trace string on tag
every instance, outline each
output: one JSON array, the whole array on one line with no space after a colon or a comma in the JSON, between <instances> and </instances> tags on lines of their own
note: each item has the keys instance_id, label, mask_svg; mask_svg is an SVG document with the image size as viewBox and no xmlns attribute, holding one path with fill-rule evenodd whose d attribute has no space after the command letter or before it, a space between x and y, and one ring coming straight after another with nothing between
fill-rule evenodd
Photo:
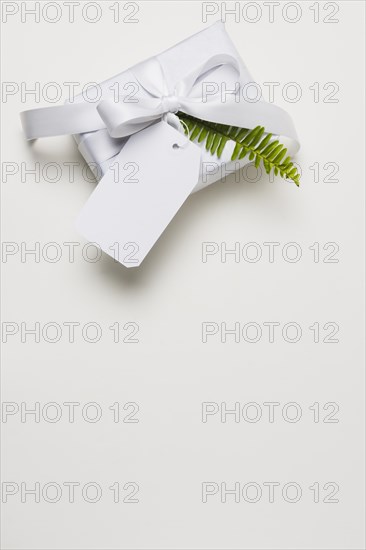
<instances>
[{"instance_id":1,"label":"string on tag","mask_svg":"<svg viewBox=\"0 0 366 550\"><path fill-rule=\"evenodd\" d=\"M172 145L173 149L181 149L187 147L190 141L189 138L189 129L186 123L180 120L178 116L170 112L163 114L162 119L167 123L174 128L180 133L186 137L185 143L181 144L176 143ZM187 134L184 130L183 127L185 127L187 131Z\"/></svg>"}]
</instances>

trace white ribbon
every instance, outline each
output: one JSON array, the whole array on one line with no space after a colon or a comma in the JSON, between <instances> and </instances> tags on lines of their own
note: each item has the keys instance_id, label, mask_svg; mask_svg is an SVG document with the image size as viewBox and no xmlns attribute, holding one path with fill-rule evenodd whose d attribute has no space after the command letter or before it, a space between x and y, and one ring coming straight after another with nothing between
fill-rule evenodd
<instances>
[{"instance_id":1,"label":"white ribbon","mask_svg":"<svg viewBox=\"0 0 366 550\"><path fill-rule=\"evenodd\" d=\"M202 83L210 82L211 77L218 74L223 67L228 66L237 72L237 82L241 83L241 61L231 54L223 53L209 56L176 84L173 93L169 93L166 75L157 56L135 66L132 71L136 81L144 92L144 97L137 98L137 102L126 102L126 96L120 97L117 103L112 98L103 99L97 104L84 101L66 105L25 111L21 113L22 124L27 139L68 134L79 134L106 129L112 139L127 137L145 128L169 113L180 111L197 118L218 123L252 129L259 125L264 126L267 132L287 137L294 142L293 153L299 148L296 133L290 117L283 109L264 101L252 102L244 101L240 94L241 88L226 93L224 98L218 85L216 93L205 97L202 93ZM113 139L100 160L105 160L115 155L121 147L120 143L113 145ZM201 93L197 96L197 89L201 89Z\"/></svg>"}]
</instances>

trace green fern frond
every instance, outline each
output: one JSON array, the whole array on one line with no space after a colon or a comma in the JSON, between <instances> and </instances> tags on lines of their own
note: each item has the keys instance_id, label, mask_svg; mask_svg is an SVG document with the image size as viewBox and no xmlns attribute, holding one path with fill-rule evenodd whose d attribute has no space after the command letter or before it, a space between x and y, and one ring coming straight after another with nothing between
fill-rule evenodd
<instances>
[{"instance_id":1,"label":"green fern frond","mask_svg":"<svg viewBox=\"0 0 366 550\"><path fill-rule=\"evenodd\" d=\"M191 141L197 140L198 143L205 142L206 150L220 158L227 142L232 141L235 145L232 155L231 160L240 160L249 155L249 160L254 161L255 166L258 168L261 161L267 174L273 170L275 174L287 179L291 179L298 187L300 182L300 176L290 156L286 156L287 150L278 140L272 140L272 134L266 134L264 127L258 126L251 130L237 127L220 124L195 118L182 112L178 112L177 115L181 121L186 134L188 134Z\"/></svg>"}]
</instances>

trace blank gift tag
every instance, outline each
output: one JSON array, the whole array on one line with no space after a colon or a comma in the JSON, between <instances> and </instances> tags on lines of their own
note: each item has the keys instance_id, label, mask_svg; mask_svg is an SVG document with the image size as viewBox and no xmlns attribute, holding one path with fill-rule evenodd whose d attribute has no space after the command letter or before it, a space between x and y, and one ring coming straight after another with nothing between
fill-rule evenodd
<instances>
[{"instance_id":1,"label":"blank gift tag","mask_svg":"<svg viewBox=\"0 0 366 550\"><path fill-rule=\"evenodd\" d=\"M124 147L90 197L76 220L77 230L90 241L95 243L105 252L127 267L139 266L147 254L196 185L199 175L201 151L198 146L189 141L187 137L165 122L161 121L131 136Z\"/></svg>"}]
</instances>

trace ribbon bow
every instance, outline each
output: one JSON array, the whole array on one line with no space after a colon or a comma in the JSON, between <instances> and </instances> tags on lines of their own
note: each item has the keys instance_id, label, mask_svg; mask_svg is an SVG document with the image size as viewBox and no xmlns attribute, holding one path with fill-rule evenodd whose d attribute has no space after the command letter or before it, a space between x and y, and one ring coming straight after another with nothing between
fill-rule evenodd
<instances>
[{"instance_id":1,"label":"ribbon bow","mask_svg":"<svg viewBox=\"0 0 366 550\"><path fill-rule=\"evenodd\" d=\"M140 87L142 87L147 97L140 97L137 102L125 102L124 96L120 102L116 102L111 99L102 100L97 106L97 110L111 137L116 138L126 137L146 127L155 121L160 119L169 113L175 113L180 110L190 115L208 120L214 120L218 115L217 111L222 107L219 88L215 94L205 95L202 90L198 97L192 97L192 91L202 77L207 74L211 75L221 67L227 65L233 68L240 80L240 68L238 62L232 55L214 55L177 83L172 93L170 93L163 67L157 58L153 58L136 66L132 71ZM228 93L233 95L239 91L234 89Z\"/></svg>"}]
</instances>

